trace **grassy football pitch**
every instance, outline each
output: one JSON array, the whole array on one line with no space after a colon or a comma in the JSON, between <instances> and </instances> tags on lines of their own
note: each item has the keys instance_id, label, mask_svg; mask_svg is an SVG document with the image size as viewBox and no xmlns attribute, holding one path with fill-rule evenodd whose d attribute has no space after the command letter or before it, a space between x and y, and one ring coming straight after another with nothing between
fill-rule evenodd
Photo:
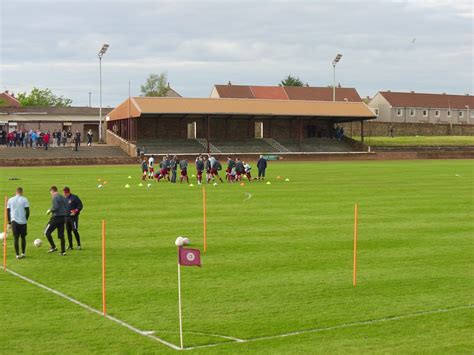
<instances>
[{"instance_id":1,"label":"grassy football pitch","mask_svg":"<svg viewBox=\"0 0 474 355\"><path fill-rule=\"evenodd\" d=\"M202 268L182 267L184 342L197 353L282 353L399 352L472 353L474 349L474 242L473 162L468 160L336 162L312 163L269 163L267 176L272 185L257 182L207 187L208 251L202 257ZM101 218L107 220L107 305L109 314L130 325L174 344L179 344L177 304L177 254L174 240L179 235L189 236L193 247L202 248L202 188L193 181L194 187L153 182L152 187L139 187L139 166L109 167L0 168L0 194L11 196L17 186L23 187L31 205L26 260L15 260L12 239L8 240L8 269L69 296L97 310L101 310ZM161 353L176 351L9 273L0 271L0 353L84 352ZM47 254L47 240L42 236L50 204L49 187L54 184L61 188L66 185L83 200L85 207L79 221L84 250L69 252L67 257ZM352 283L354 205L359 203L358 283L355 289ZM44 245L34 249L32 242L42 237ZM97 188L99 178L108 182L102 189Z\"/></svg>"}]
</instances>

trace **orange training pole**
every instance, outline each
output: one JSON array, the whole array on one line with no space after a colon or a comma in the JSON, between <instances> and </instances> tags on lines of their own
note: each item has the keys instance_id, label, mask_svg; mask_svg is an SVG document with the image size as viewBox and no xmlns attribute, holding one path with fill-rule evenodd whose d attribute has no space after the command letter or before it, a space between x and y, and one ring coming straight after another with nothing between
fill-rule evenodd
<instances>
[{"instance_id":1,"label":"orange training pole","mask_svg":"<svg viewBox=\"0 0 474 355\"><path fill-rule=\"evenodd\" d=\"M3 231L4 235L3 244L3 267L4 271L6 270L6 266L7 246L7 206L8 198L9 197L5 196L4 207L4 222Z\"/></svg>"},{"instance_id":2,"label":"orange training pole","mask_svg":"<svg viewBox=\"0 0 474 355\"><path fill-rule=\"evenodd\" d=\"M105 243L105 239L106 235L105 230L106 223L105 225L105 220L102 220L102 293L103 313L104 317L106 314L106 262Z\"/></svg>"},{"instance_id":3,"label":"orange training pole","mask_svg":"<svg viewBox=\"0 0 474 355\"><path fill-rule=\"evenodd\" d=\"M203 245L204 253L206 252L207 248L206 229L207 231L206 212L206 190L204 186L203 188Z\"/></svg>"},{"instance_id":4,"label":"orange training pole","mask_svg":"<svg viewBox=\"0 0 474 355\"><path fill-rule=\"evenodd\" d=\"M354 246L353 265L353 286L356 287L356 275L357 267L356 269L357 263L357 238L358 218L358 204L355 204L354 213Z\"/></svg>"}]
</instances>

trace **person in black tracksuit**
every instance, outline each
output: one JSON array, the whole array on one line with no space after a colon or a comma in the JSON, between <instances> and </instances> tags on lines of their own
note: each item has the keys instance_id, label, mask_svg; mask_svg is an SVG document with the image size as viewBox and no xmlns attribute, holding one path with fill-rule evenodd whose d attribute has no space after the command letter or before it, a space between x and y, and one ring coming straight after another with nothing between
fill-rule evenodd
<instances>
[{"instance_id":1,"label":"person in black tracksuit","mask_svg":"<svg viewBox=\"0 0 474 355\"><path fill-rule=\"evenodd\" d=\"M47 215L52 214L52 215L45 229L45 234L51 247L48 253L52 253L57 251L57 248L54 242L52 237L52 233L57 229L57 234L61 244L61 249L60 256L66 256L65 247L64 229L65 223L65 218L69 215L68 208L68 200L63 196L59 194L56 186L52 186L50 190L52 197L52 207L47 211Z\"/></svg>"},{"instance_id":2,"label":"person in black tracksuit","mask_svg":"<svg viewBox=\"0 0 474 355\"><path fill-rule=\"evenodd\" d=\"M69 216L66 217L65 221L68 240L69 245L67 250L73 250L73 241L72 234L74 233L75 238L77 243L77 249L81 251L81 242L80 235L78 231L79 221L79 215L83 208L82 202L78 196L70 193L70 187L64 187L63 192L64 192L64 196L68 201L68 206Z\"/></svg>"}]
</instances>

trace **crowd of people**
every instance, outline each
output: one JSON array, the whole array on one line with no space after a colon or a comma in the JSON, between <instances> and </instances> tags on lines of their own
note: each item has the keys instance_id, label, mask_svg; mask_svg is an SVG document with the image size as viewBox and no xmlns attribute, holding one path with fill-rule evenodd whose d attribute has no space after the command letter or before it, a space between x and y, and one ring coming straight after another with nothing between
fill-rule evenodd
<instances>
[{"instance_id":1,"label":"crowd of people","mask_svg":"<svg viewBox=\"0 0 474 355\"><path fill-rule=\"evenodd\" d=\"M155 158L153 154L149 158L143 157L141 164L142 180L154 180L159 181L164 180L173 183L177 183L177 173L179 167L180 173L179 183L186 181L189 185L188 168L188 162L186 158L180 159L175 154L172 158L168 155L164 155L158 165L155 172ZM223 178L219 174L223 169L222 165L218 158L210 154L201 154L195 158L196 177L198 185L203 183L203 176L205 176L205 182L207 183L219 181L224 182ZM234 159L228 155L225 173L225 180L230 183L241 181L245 175L250 183L252 180L251 167L249 163L238 158ZM264 180L267 166L267 161L263 155L261 155L257 163L258 174L255 179Z\"/></svg>"},{"instance_id":2,"label":"crowd of people","mask_svg":"<svg viewBox=\"0 0 474 355\"><path fill-rule=\"evenodd\" d=\"M73 233L76 240L78 250L81 250L81 241L79 231L79 216L83 208L82 200L76 195L72 194L69 187L64 187L62 196L55 185L50 188L52 200L51 208L47 210L46 214L51 216L45 228L44 233L50 245L48 253L52 253L58 250L51 234L56 230L58 238L60 241L60 256L65 256L66 252L65 229L66 229L69 245L67 250L73 250ZM28 199L23 196L23 191L22 187L17 187L15 196L11 198L7 201L7 210L8 232L12 232L14 239L14 246L17 260L25 258L26 250L27 225L30 215L30 207ZM21 241L21 251L20 248L20 239Z\"/></svg>"},{"instance_id":3,"label":"crowd of people","mask_svg":"<svg viewBox=\"0 0 474 355\"><path fill-rule=\"evenodd\" d=\"M35 149L39 148L43 148L47 151L49 147L70 147L74 146L75 150L79 148L82 140L81 133L77 130L74 134L70 129L66 130L54 130L52 133L48 130L44 131L40 130L28 130L23 129L19 130L14 130L8 133L4 130L0 130L0 145L4 145L8 147L23 147ZM92 130L87 131L87 145L92 147L93 134Z\"/></svg>"}]
</instances>

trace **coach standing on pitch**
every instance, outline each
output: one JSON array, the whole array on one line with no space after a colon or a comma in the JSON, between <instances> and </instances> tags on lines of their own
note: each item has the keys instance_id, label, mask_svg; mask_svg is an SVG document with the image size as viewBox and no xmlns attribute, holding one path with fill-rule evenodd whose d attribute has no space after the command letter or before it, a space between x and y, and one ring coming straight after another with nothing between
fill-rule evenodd
<instances>
[{"instance_id":1,"label":"coach standing on pitch","mask_svg":"<svg viewBox=\"0 0 474 355\"><path fill-rule=\"evenodd\" d=\"M73 232L77 243L77 249L81 251L81 243L80 236L78 231L79 215L83 207L82 201L80 199L77 195L71 194L69 187L64 187L63 191L64 195L68 202L68 208L69 214L65 219L68 241L69 245L67 250L73 250L73 243L72 234Z\"/></svg>"},{"instance_id":2,"label":"coach standing on pitch","mask_svg":"<svg viewBox=\"0 0 474 355\"><path fill-rule=\"evenodd\" d=\"M7 203L7 215L8 223L11 227L14 238L14 245L17 259L21 259L25 257L26 247L27 223L30 213L29 205L29 201L23 196L23 190L21 186L16 189L16 196L9 199ZM19 240L21 237L21 248L22 252L20 255Z\"/></svg>"},{"instance_id":3,"label":"coach standing on pitch","mask_svg":"<svg viewBox=\"0 0 474 355\"><path fill-rule=\"evenodd\" d=\"M58 250L57 249L52 237L52 233L57 229L58 238L61 244L61 251L60 256L65 256L65 242L64 233L65 219L68 214L68 200L63 196L59 194L56 186L52 186L50 191L52 198L52 207L47 211L47 215L52 214L52 216L45 229L45 234L50 244L51 248L47 253L52 253Z\"/></svg>"},{"instance_id":4,"label":"coach standing on pitch","mask_svg":"<svg viewBox=\"0 0 474 355\"><path fill-rule=\"evenodd\" d=\"M258 180L264 180L265 178L265 173L267 166L267 161L262 154L260 157L257 163L258 173Z\"/></svg>"}]
</instances>

